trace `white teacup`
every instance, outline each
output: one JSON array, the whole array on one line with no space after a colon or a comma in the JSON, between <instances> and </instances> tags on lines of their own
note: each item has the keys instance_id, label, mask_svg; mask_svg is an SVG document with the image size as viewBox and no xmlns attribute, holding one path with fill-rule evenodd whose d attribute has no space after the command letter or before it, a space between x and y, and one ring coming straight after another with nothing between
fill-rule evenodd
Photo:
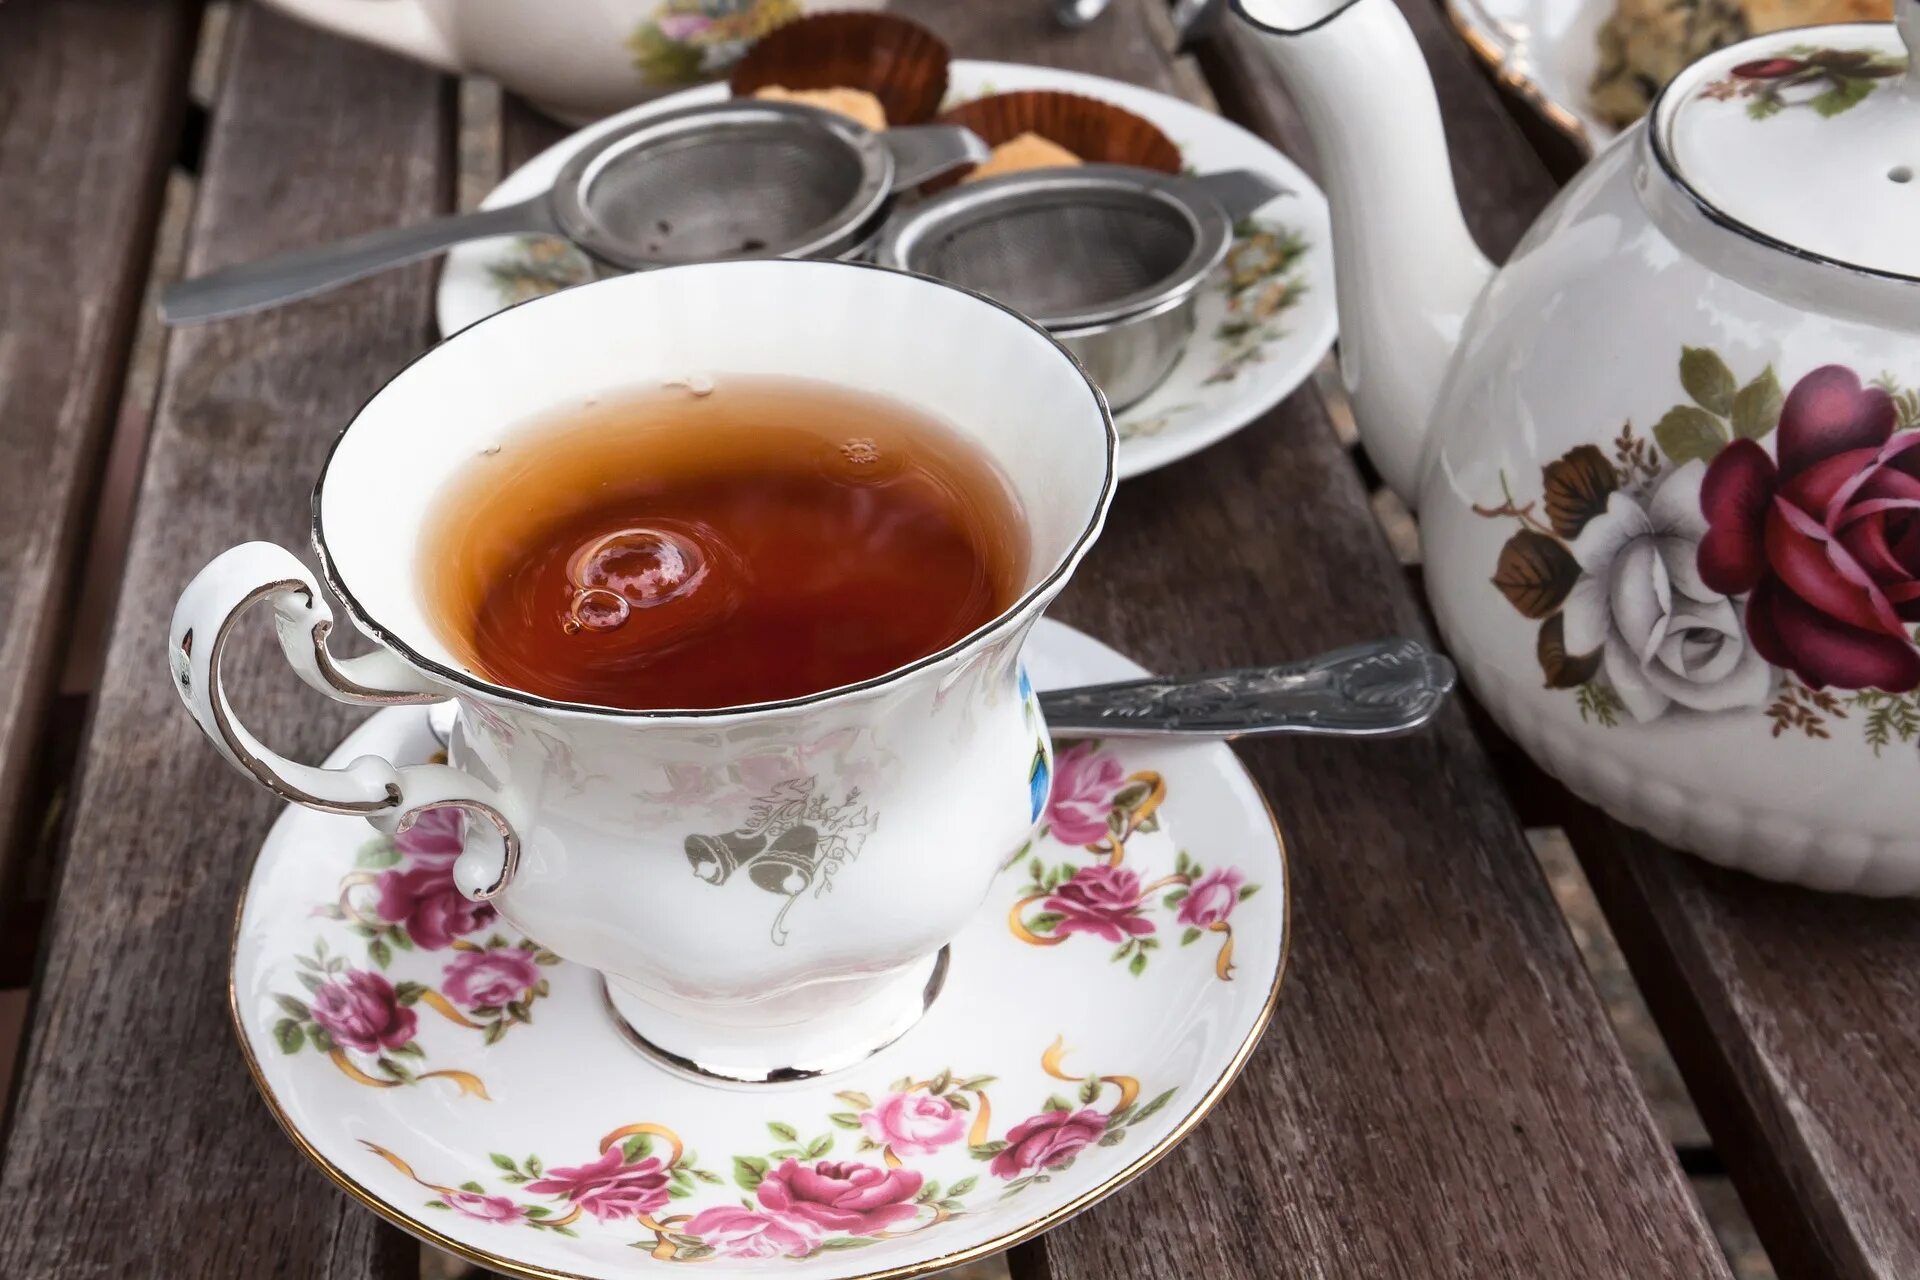
<instances>
[{"instance_id":1,"label":"white teacup","mask_svg":"<svg viewBox=\"0 0 1920 1280\"><path fill-rule=\"evenodd\" d=\"M339 436L314 491L314 539L329 585L378 650L339 660L326 649L333 618L316 581L288 550L248 543L215 558L180 596L169 637L174 683L196 719L227 759L287 799L397 831L430 806L457 805L470 815L455 882L546 947L604 974L615 1012L644 1044L681 1064L734 1080L785 1078L853 1063L910 1027L939 989L945 950L1040 813L1052 769L1048 735L1017 661L1026 634L1098 534L1115 482L1115 433L1103 398L1076 362L1041 329L991 300L929 279L858 264L740 260L618 277L531 302L480 322L422 356L379 391ZM1010 479L1028 515L1031 565L1016 604L954 645L873 680L782 702L711 711L633 712L561 703L491 683L466 669L427 619L417 564L423 521L448 476L528 420L607 393L727 373L805 376L896 398L945 420L986 450ZM307 684L341 701L381 704L459 700L450 765L396 765L370 756L337 770L297 764L264 747L235 718L220 684L220 650L239 616L261 600L271 604L285 655Z\"/></svg>"},{"instance_id":2,"label":"white teacup","mask_svg":"<svg viewBox=\"0 0 1920 1280\"><path fill-rule=\"evenodd\" d=\"M557 118L580 124L674 90L723 76L757 37L776 24L815 10L879 9L880 0L394 0L268 0L274 6L321 27L386 48L456 74L488 74Z\"/></svg>"}]
</instances>

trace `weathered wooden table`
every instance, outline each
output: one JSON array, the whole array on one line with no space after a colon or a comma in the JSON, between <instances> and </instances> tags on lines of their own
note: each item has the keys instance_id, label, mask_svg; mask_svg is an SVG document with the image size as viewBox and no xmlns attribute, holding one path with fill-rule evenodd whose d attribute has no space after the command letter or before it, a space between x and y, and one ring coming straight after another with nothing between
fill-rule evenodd
<instances>
[{"instance_id":1,"label":"weathered wooden table","mask_svg":"<svg viewBox=\"0 0 1920 1280\"><path fill-rule=\"evenodd\" d=\"M432 340L430 267L403 271L260 317L158 336L143 289L172 272L160 213L193 183L183 269L195 271L445 211L455 203L460 89L444 77L247 7L208 23L197 0L12 0L0 5L0 852L0 985L33 992L0 1167L0 1278L415 1276L419 1248L335 1191L277 1132L234 1049L223 998L231 905L277 803L233 774L199 738L163 678L162 631L178 588L213 553L246 536L304 545L308 488L334 431L386 376ZM1729 1273L1672 1148L1657 1128L1521 827L1563 824L1781 1275L1903 1280L1920 1274L1920 907L1825 898L1720 873L1610 824L1531 771L1463 702L1429 735L1388 744L1260 744L1243 752L1277 808L1293 857L1297 943L1280 1012L1240 1084L1195 1135L1137 1185L1014 1255L1015 1275L1056 1277L1713 1277ZM1162 670L1276 660L1391 631L1427 632L1416 586L1377 525L1370 469L1335 436L1338 395L1309 386L1228 442L1123 487L1102 541L1056 612ZM1089 31L1057 31L1039 0L920 0L907 6L965 55L1061 64L1217 103L1312 166L1282 91L1230 32L1177 60L1152 0L1124 1ZM1490 252L1506 252L1556 183L1429 0L1402 0L1435 68L1471 222ZM235 657L254 722L284 725L278 747L317 759L352 719L305 694L258 643ZM509 100L497 149L513 165L559 133Z\"/></svg>"}]
</instances>

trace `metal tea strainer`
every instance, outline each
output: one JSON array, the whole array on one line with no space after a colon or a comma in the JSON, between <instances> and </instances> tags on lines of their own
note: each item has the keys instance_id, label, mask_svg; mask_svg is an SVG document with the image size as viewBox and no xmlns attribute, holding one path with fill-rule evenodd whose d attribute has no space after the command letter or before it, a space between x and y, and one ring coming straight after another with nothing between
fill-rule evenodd
<instances>
[{"instance_id":1,"label":"metal tea strainer","mask_svg":"<svg viewBox=\"0 0 1920 1280\"><path fill-rule=\"evenodd\" d=\"M989 151L973 133L957 126L928 125L875 132L838 114L799 104L741 99L646 117L596 137L569 158L549 191L513 205L371 234L223 270L172 286L161 297L161 317L171 325L203 321L279 305L476 238L518 234L563 235L612 273L742 257L846 257L864 249L887 216L894 194L958 166L984 160Z\"/></svg>"},{"instance_id":2,"label":"metal tea strainer","mask_svg":"<svg viewBox=\"0 0 1920 1280\"><path fill-rule=\"evenodd\" d=\"M874 256L886 265L934 276L990 295L1045 327L1077 356L1117 410L1142 398L1173 370L1194 328L1194 307L1200 286L1229 250L1233 224L1286 190L1253 170L1235 170L1182 179L1128 166L1090 165L1029 171L963 185L897 216L882 234Z\"/></svg>"}]
</instances>

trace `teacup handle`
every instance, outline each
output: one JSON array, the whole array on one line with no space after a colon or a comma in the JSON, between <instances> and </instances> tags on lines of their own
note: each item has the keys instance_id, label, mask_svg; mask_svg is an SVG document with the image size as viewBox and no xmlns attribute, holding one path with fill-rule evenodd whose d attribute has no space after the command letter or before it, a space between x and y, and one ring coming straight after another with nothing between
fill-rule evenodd
<instances>
[{"instance_id":1,"label":"teacup handle","mask_svg":"<svg viewBox=\"0 0 1920 1280\"><path fill-rule=\"evenodd\" d=\"M263 745L236 718L223 688L220 657L236 624L251 607L264 601L271 606L281 649L304 683L334 699L357 705L427 704L446 697L384 648L355 658L335 659L325 644L335 620L318 583L294 555L273 543L253 542L234 547L214 559L189 583L175 607L168 640L174 686L198 724L228 761L286 800L325 812L359 815L388 833L406 830L425 809L450 805L491 823L505 845L497 876L485 875L492 858L477 858L471 844L455 866L455 879L467 897L484 901L507 887L517 868L520 847L504 797L465 771L443 764L397 766L379 756L360 756L340 769L300 764Z\"/></svg>"}]
</instances>

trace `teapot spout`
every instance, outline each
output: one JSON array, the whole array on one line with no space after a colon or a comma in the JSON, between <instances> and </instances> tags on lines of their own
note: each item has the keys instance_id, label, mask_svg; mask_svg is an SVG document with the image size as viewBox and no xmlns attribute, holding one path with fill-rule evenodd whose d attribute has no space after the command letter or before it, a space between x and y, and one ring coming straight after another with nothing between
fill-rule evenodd
<instances>
[{"instance_id":1,"label":"teapot spout","mask_svg":"<svg viewBox=\"0 0 1920 1280\"><path fill-rule=\"evenodd\" d=\"M1255 29L1315 141L1332 207L1341 368L1369 456L1394 492L1411 506L1415 503L1423 441L1443 378L1469 312L1494 271L1465 227L1454 188L1436 95L1419 46L1394 0L1232 0L1238 16Z\"/></svg>"}]
</instances>

